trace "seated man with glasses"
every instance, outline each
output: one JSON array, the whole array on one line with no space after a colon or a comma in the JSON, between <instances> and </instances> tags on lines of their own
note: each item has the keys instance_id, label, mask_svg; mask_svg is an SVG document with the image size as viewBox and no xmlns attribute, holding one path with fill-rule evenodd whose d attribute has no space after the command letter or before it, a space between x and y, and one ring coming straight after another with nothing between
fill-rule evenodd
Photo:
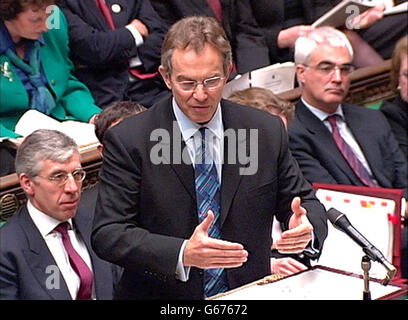
<instances>
[{"instance_id":1,"label":"seated man with glasses","mask_svg":"<svg viewBox=\"0 0 408 320\"><path fill-rule=\"evenodd\" d=\"M350 75L354 69L353 64L353 51L349 42L343 33L330 27L324 27L316 29L305 36L298 39L295 46L295 60L297 71L297 78L302 88L301 100L296 105L296 116L289 129L289 146L307 180L312 183L320 183L376 187L405 189L406 195L408 182L406 178L407 163L402 153L386 119L379 111L351 105L343 102L348 93L350 85Z\"/></svg>"},{"instance_id":2,"label":"seated man with glasses","mask_svg":"<svg viewBox=\"0 0 408 320\"><path fill-rule=\"evenodd\" d=\"M83 212L77 210L81 195L82 183L86 174L81 167L80 156L76 144L72 139L60 132L51 130L37 130L27 137L17 151L16 160L16 168L21 186L27 197L28 201L0 230L0 300L47 300L51 299L70 300L112 299L114 284L120 269L98 258L91 248L90 240L93 212Z\"/></svg>"}]
</instances>

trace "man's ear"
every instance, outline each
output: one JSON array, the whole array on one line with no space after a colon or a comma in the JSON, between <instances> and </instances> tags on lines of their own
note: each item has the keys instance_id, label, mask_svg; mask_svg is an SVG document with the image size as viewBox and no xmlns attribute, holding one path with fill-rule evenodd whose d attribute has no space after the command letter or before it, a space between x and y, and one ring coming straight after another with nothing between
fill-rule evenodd
<instances>
[{"instance_id":1,"label":"man's ear","mask_svg":"<svg viewBox=\"0 0 408 320\"><path fill-rule=\"evenodd\" d=\"M99 154L101 157L102 159L103 155L103 151L104 147L103 144L99 144L97 147L97 150Z\"/></svg>"},{"instance_id":2,"label":"man's ear","mask_svg":"<svg viewBox=\"0 0 408 320\"><path fill-rule=\"evenodd\" d=\"M296 73L297 81L301 84L303 85L305 81L304 82L305 78L304 73L306 69L305 68L305 67L301 65L297 65L296 68Z\"/></svg>"},{"instance_id":3,"label":"man's ear","mask_svg":"<svg viewBox=\"0 0 408 320\"><path fill-rule=\"evenodd\" d=\"M27 195L32 196L34 195L34 190L33 186L34 184L33 180L26 174L24 173L19 176L19 178L20 184L23 190Z\"/></svg>"},{"instance_id":4,"label":"man's ear","mask_svg":"<svg viewBox=\"0 0 408 320\"><path fill-rule=\"evenodd\" d=\"M160 65L158 69L158 70L167 86L170 91L172 88L169 74L167 73L162 65Z\"/></svg>"}]
</instances>

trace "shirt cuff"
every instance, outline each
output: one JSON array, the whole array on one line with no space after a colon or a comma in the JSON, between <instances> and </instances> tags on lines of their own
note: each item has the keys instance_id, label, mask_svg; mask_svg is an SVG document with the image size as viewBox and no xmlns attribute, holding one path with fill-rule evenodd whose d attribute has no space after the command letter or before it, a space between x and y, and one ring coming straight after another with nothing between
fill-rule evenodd
<instances>
[{"instance_id":1,"label":"shirt cuff","mask_svg":"<svg viewBox=\"0 0 408 320\"><path fill-rule=\"evenodd\" d=\"M138 47L144 43L142 35L139 32L135 27L131 25L124 26L130 31L133 36L134 37L136 46Z\"/></svg>"},{"instance_id":2,"label":"shirt cuff","mask_svg":"<svg viewBox=\"0 0 408 320\"><path fill-rule=\"evenodd\" d=\"M135 40L136 47L138 47L144 43L142 35L139 32L136 28L131 25L124 26L130 31L132 35ZM129 60L129 65L131 68L135 67L143 65L142 64L142 62L138 55Z\"/></svg>"},{"instance_id":3,"label":"shirt cuff","mask_svg":"<svg viewBox=\"0 0 408 320\"><path fill-rule=\"evenodd\" d=\"M184 250L188 240L185 240L183 243L179 253L177 266L176 271L176 279L177 279L183 282L187 282L189 279L189 273L191 268L189 267L185 267L183 263L183 260Z\"/></svg>"}]
</instances>

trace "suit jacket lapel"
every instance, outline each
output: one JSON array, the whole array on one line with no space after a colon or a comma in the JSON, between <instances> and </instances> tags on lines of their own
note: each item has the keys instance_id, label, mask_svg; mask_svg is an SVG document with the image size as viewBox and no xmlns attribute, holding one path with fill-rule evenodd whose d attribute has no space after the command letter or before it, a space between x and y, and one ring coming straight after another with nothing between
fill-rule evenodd
<instances>
[{"instance_id":1,"label":"suit jacket lapel","mask_svg":"<svg viewBox=\"0 0 408 320\"><path fill-rule=\"evenodd\" d=\"M186 149L186 145L182 137L181 132L172 110L172 97L162 102L160 108L162 109L160 122L158 128L164 129L164 132L169 132L170 144L170 159L165 159L170 165L175 172L178 178L188 193L194 200L196 199L195 190L194 168L193 168L192 164L186 164L182 157L182 152Z\"/></svg>"},{"instance_id":2,"label":"suit jacket lapel","mask_svg":"<svg viewBox=\"0 0 408 320\"><path fill-rule=\"evenodd\" d=\"M376 161L379 159L378 154L376 154L376 149L371 147L372 143L371 139L372 135L368 130L370 129L366 126L360 125L368 119L364 119L358 112L354 112L353 107L346 104L342 106L345 118L347 125L351 131L356 141L359 145L363 153L365 158L371 169L374 175L377 176L376 171L381 172L382 171L381 164ZM382 175L380 172L380 176Z\"/></svg>"},{"instance_id":3,"label":"suit jacket lapel","mask_svg":"<svg viewBox=\"0 0 408 320\"><path fill-rule=\"evenodd\" d=\"M240 170L243 166L238 162L237 155L237 151L243 141L237 141L235 147L235 155L233 155L236 159L235 163L229 163L228 156L231 152L231 141L229 141L228 135L224 135L224 161L222 167L221 197L221 226L222 226L228 214L233 199L237 191L243 175L240 174ZM238 129L245 128L241 122L237 118L237 114L233 115L227 101L222 101L221 107L224 127L224 132L230 130L237 136ZM246 148L250 146L247 143Z\"/></svg>"},{"instance_id":4,"label":"suit jacket lapel","mask_svg":"<svg viewBox=\"0 0 408 320\"><path fill-rule=\"evenodd\" d=\"M194 7L197 12L197 14L202 14L216 18L215 17L215 15L210 7L207 5L206 0L192 0L188 1L183 1L183 6L186 5L188 5L189 2L191 6Z\"/></svg>"},{"instance_id":5,"label":"suit jacket lapel","mask_svg":"<svg viewBox=\"0 0 408 320\"><path fill-rule=\"evenodd\" d=\"M226 218L233 199L235 195L242 177L239 171L243 166L238 163L238 159L235 163L228 163L229 145L228 137L224 137L224 162L222 166L221 199L221 227ZM163 128L170 133L171 152L173 153L174 145L180 141L173 141L181 138L181 133L172 111L172 99L169 99L161 105L162 111L161 113L162 117L160 121L159 128ZM196 200L195 187L194 170L192 165L185 164L182 160L180 164L173 163L172 159L168 159L170 165L183 185L185 189L195 201ZM244 128L244 121L237 119L237 115L232 113L227 101L221 101L221 107L224 126L224 131L231 130L236 133L239 128ZM185 142L181 140L181 151L186 148Z\"/></svg>"},{"instance_id":6,"label":"suit jacket lapel","mask_svg":"<svg viewBox=\"0 0 408 320\"><path fill-rule=\"evenodd\" d=\"M83 5L81 10L82 10L89 13L89 14L94 16L94 18L98 23L101 28L101 30L110 30L110 28L103 15L103 14L97 5L95 1L96 0L87 0L88 3ZM109 8L109 5L108 0L106 3ZM80 5L80 2L77 4ZM113 14L112 17L113 19Z\"/></svg>"},{"instance_id":7,"label":"suit jacket lapel","mask_svg":"<svg viewBox=\"0 0 408 320\"><path fill-rule=\"evenodd\" d=\"M31 268L34 275L43 290L49 294L52 299L61 300L72 300L67 286L60 272L56 272L53 266L57 267L56 263L39 231L30 217L25 206L19 213L19 221L27 239L28 247L24 252L24 255L27 261L27 265ZM49 282L53 279L53 283ZM51 284L52 288L48 288ZM52 278L57 276L58 278ZM55 282L58 279L58 283Z\"/></svg>"},{"instance_id":8,"label":"suit jacket lapel","mask_svg":"<svg viewBox=\"0 0 408 320\"><path fill-rule=\"evenodd\" d=\"M319 119L310 112L304 104L300 101L296 107L296 115L299 120L303 125L311 134L316 135L316 140L323 145L326 150L327 154L330 154L333 162L347 176L352 180L355 179L355 175L352 170L348 165L337 147L334 142L332 136L330 132L320 119Z\"/></svg>"}]
</instances>

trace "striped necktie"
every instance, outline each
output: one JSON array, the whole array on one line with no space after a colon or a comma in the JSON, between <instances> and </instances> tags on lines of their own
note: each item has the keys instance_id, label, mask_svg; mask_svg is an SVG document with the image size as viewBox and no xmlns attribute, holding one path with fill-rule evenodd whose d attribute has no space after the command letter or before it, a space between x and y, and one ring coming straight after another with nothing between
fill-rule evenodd
<instances>
[{"instance_id":1,"label":"striped necktie","mask_svg":"<svg viewBox=\"0 0 408 320\"><path fill-rule=\"evenodd\" d=\"M220 224L220 184L215 164L211 154L212 150L208 150L206 143L205 132L206 128L200 128L201 138L201 151L196 153L195 174L195 180L198 216L200 224L205 218L210 209L214 214L214 222L209 231L209 236L213 238L220 239L221 237ZM224 292L228 290L228 286L226 277L226 273L224 269L206 269L204 272L204 291L206 298L216 294Z\"/></svg>"},{"instance_id":2,"label":"striped necktie","mask_svg":"<svg viewBox=\"0 0 408 320\"><path fill-rule=\"evenodd\" d=\"M337 125L337 121L338 115L330 115L327 119L332 129L332 136L335 143L338 148L345 159L356 175L365 186L372 187L378 187L378 185L374 182L373 178L354 153L352 149L341 136Z\"/></svg>"}]
</instances>

